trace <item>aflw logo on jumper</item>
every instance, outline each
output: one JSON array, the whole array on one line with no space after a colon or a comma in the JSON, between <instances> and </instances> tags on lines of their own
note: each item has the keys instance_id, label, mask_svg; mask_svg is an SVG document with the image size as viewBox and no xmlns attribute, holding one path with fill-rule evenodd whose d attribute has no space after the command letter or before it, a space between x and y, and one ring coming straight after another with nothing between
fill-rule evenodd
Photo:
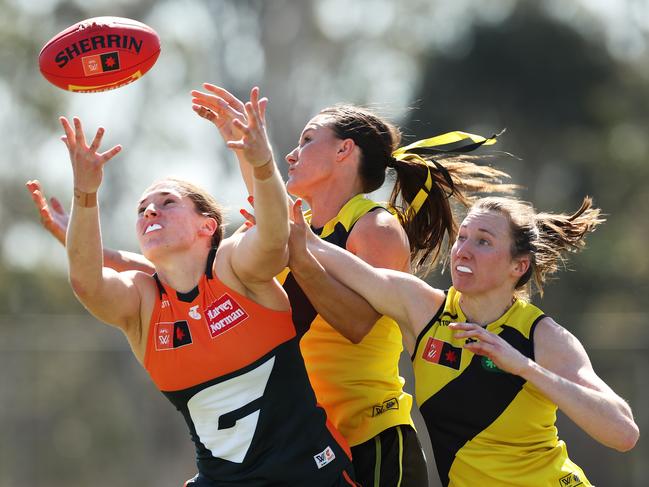
<instances>
[{"instance_id":1,"label":"aflw logo on jumper","mask_svg":"<svg viewBox=\"0 0 649 487\"><path fill-rule=\"evenodd\" d=\"M462 349L458 347L455 347L448 343L438 339L430 337L427 342L422 357L426 361L459 370L460 366L461 353Z\"/></svg>"},{"instance_id":2,"label":"aflw logo on jumper","mask_svg":"<svg viewBox=\"0 0 649 487\"><path fill-rule=\"evenodd\" d=\"M575 487L583 485L583 483L579 476L575 473L571 473L559 479L559 483L561 487Z\"/></svg>"},{"instance_id":3,"label":"aflw logo on jumper","mask_svg":"<svg viewBox=\"0 0 649 487\"><path fill-rule=\"evenodd\" d=\"M187 321L178 321L176 322L159 322L155 324L155 343L156 351L175 349L182 346L188 345L192 343L192 338Z\"/></svg>"},{"instance_id":4,"label":"aflw logo on jumper","mask_svg":"<svg viewBox=\"0 0 649 487\"><path fill-rule=\"evenodd\" d=\"M395 397L389 399L385 401L379 405L374 405L372 409L372 416L374 417L384 413L389 410L399 410L399 404L398 399Z\"/></svg>"},{"instance_id":5,"label":"aflw logo on jumper","mask_svg":"<svg viewBox=\"0 0 649 487\"><path fill-rule=\"evenodd\" d=\"M231 329L249 317L248 315L240 305L226 293L215 301L205 309L205 315L211 337L215 338L220 335Z\"/></svg>"},{"instance_id":6,"label":"aflw logo on jumper","mask_svg":"<svg viewBox=\"0 0 649 487\"><path fill-rule=\"evenodd\" d=\"M336 458L334 452L328 445L324 451L314 456L314 459L319 470L331 462Z\"/></svg>"}]
</instances>

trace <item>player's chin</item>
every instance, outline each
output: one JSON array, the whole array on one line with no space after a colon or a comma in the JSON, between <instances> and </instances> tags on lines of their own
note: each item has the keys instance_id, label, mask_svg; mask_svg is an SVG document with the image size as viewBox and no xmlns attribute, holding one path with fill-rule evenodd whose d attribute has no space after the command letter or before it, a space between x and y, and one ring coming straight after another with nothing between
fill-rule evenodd
<instances>
[{"instance_id":1,"label":"player's chin","mask_svg":"<svg viewBox=\"0 0 649 487\"><path fill-rule=\"evenodd\" d=\"M286 185L286 189L288 193L297 198L303 198L304 196L301 186L298 179L294 177L289 174Z\"/></svg>"}]
</instances>

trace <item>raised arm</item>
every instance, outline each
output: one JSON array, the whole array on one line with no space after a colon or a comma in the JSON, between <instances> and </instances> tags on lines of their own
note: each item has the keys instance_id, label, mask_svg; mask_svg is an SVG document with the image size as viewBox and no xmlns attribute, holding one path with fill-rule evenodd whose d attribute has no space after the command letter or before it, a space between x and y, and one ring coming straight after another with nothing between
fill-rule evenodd
<instances>
[{"instance_id":1,"label":"raised arm","mask_svg":"<svg viewBox=\"0 0 649 487\"><path fill-rule=\"evenodd\" d=\"M225 141L234 140L236 131L233 120L237 120L247 123L245 104L226 89L209 83L204 83L203 86L208 93L196 90L192 90L192 109L200 116L213 123L217 128ZM253 195L253 167L243 159L240 152L236 152L239 167L249 195ZM261 117L264 120L268 99L264 97L259 100L259 109Z\"/></svg>"},{"instance_id":2,"label":"raised arm","mask_svg":"<svg viewBox=\"0 0 649 487\"><path fill-rule=\"evenodd\" d=\"M99 128L91 144L87 145L80 120L75 116L73 128L66 118L60 117L65 134L62 139L68 148L72 165L74 181L74 196L66 238L69 267L69 277L71 285L77 297L88 310L99 319L122 329L128 334L140 323L140 295L135 284L135 274L120 274L112 269L103 267L102 248L97 200L97 192L102 182L104 165L122 149L119 145L103 153L98 152L104 132L104 128Z\"/></svg>"},{"instance_id":3,"label":"raised arm","mask_svg":"<svg viewBox=\"0 0 649 487\"><path fill-rule=\"evenodd\" d=\"M414 349L414 344L419 333L434 314L444 300L444 293L429 286L418 278L406 273L389 269L376 268L347 251L320 239L311 232L304 220L301 209L301 203L299 199L293 207L294 223L291 230L291 271L299 276L299 280L316 289L321 286L333 283L345 287L345 291L356 293L379 314L391 316L400 325L406 346L411 353ZM366 334L371 325L363 324L347 319L330 323L344 336L353 336L355 332L354 327L360 326Z\"/></svg>"},{"instance_id":4,"label":"raised arm","mask_svg":"<svg viewBox=\"0 0 649 487\"><path fill-rule=\"evenodd\" d=\"M30 194L35 205L39 212L41 224L48 232L64 246L69 219L69 215L59 200L55 197L51 197L49 206L42 189L41 183L37 180L31 180L26 182L26 187ZM115 250L103 248L103 258L104 266L109 267L119 272L134 270L144 272L151 275L154 271L154 266L142 255L137 253L121 250Z\"/></svg>"},{"instance_id":5,"label":"raised arm","mask_svg":"<svg viewBox=\"0 0 649 487\"><path fill-rule=\"evenodd\" d=\"M240 138L239 140L227 140L227 146L237 152L238 158L252 168L252 182L256 213L256 226L237 236L237 241L233 248L231 259L232 270L247 288L262 283L268 283L286 266L288 259L288 251L287 247L289 230L285 187L275 163L267 135L264 114L259 96L259 89L255 87L251 92L251 100L245 104L246 122L237 119L233 121L233 126Z\"/></svg>"},{"instance_id":6,"label":"raised arm","mask_svg":"<svg viewBox=\"0 0 649 487\"><path fill-rule=\"evenodd\" d=\"M465 347L479 354L488 356L501 369L521 377L531 383L553 402L583 430L600 443L620 451L627 451L634 447L639 436L639 431L628 404L611 389L594 371L585 349L576 337L548 317L539 322L534 333L534 341L535 361L525 357L498 336L474 324L452 324L451 327L461 331L454 336L461 338L472 338L476 340L465 345Z\"/></svg>"}]
</instances>

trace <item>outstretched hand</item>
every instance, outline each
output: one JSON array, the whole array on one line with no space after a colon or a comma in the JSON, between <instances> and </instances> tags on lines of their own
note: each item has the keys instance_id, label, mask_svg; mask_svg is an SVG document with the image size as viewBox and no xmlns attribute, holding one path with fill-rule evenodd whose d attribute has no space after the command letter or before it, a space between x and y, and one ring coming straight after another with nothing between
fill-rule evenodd
<instances>
[{"instance_id":1,"label":"outstretched hand","mask_svg":"<svg viewBox=\"0 0 649 487\"><path fill-rule=\"evenodd\" d=\"M499 368L504 371L516 375L521 375L529 363L530 359L526 357L501 337L474 323L451 323L448 328L459 331L453 335L456 338L464 338L468 339L463 347L478 355L486 356Z\"/></svg>"},{"instance_id":2,"label":"outstretched hand","mask_svg":"<svg viewBox=\"0 0 649 487\"><path fill-rule=\"evenodd\" d=\"M31 180L26 182L26 187L30 194L34 203L39 211L41 224L51 234L62 244L65 245L66 232L69 220L69 215L59 200L54 197L50 197L50 206L44 195L41 184L38 180Z\"/></svg>"},{"instance_id":3,"label":"outstretched hand","mask_svg":"<svg viewBox=\"0 0 649 487\"><path fill-rule=\"evenodd\" d=\"M244 123L247 121L244 103L224 88L208 83L204 83L203 87L210 93L206 93L196 90L191 91L192 98L192 108L198 115L213 123L217 128L225 141L233 140L236 134L232 122L237 119ZM268 101L265 97L259 100L261 114L265 121L265 112Z\"/></svg>"},{"instance_id":4,"label":"outstretched hand","mask_svg":"<svg viewBox=\"0 0 649 487\"><path fill-rule=\"evenodd\" d=\"M254 167L261 167L272 160L272 154L265 127L265 114L268 98L259 98L259 88L255 87L251 90L250 101L244 103L222 88L207 83L203 85L211 94L195 91L191 92L194 111L200 116L214 123L219 130L227 146L240 154L247 163Z\"/></svg>"},{"instance_id":5,"label":"outstretched hand","mask_svg":"<svg viewBox=\"0 0 649 487\"><path fill-rule=\"evenodd\" d=\"M60 138L68 149L73 170L75 189L85 193L95 193L100 186L103 176L103 166L122 149L121 145L115 146L109 150L101 153L98 152L105 130L102 126L97 131L90 145L87 145L81 122L77 116L73 118L74 129L66 117L60 117L59 120L66 134Z\"/></svg>"}]
</instances>

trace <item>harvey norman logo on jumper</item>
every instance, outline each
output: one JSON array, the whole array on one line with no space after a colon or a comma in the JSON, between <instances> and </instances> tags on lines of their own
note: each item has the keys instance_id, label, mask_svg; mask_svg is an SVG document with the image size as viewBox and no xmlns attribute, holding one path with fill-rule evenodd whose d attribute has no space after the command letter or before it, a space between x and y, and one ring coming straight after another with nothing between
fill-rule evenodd
<instances>
[{"instance_id":1,"label":"harvey norman logo on jumper","mask_svg":"<svg viewBox=\"0 0 649 487\"><path fill-rule=\"evenodd\" d=\"M205 309L205 315L211 337L215 338L229 330L248 318L248 315L240 305L226 293L215 301Z\"/></svg>"}]
</instances>

